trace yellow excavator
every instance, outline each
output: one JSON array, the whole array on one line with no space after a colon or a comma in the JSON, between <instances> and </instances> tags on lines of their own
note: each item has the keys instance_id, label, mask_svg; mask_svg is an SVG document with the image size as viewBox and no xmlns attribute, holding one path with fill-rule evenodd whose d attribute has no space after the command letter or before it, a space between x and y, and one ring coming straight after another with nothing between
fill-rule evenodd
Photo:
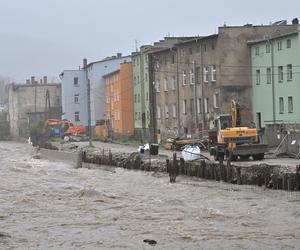
<instances>
[{"instance_id":1,"label":"yellow excavator","mask_svg":"<svg viewBox=\"0 0 300 250\"><path fill-rule=\"evenodd\" d=\"M210 155L213 155L216 161L223 161L225 157L229 161L234 161L238 159L238 157L243 160L247 160L251 155L254 160L262 160L267 149L267 144L261 144L259 141L259 137L258 132L256 128L243 127L241 124L240 105L234 98L231 102L231 115L220 115L214 122L215 127L214 132L215 138L210 138L210 141L213 142L209 149Z\"/></svg>"}]
</instances>

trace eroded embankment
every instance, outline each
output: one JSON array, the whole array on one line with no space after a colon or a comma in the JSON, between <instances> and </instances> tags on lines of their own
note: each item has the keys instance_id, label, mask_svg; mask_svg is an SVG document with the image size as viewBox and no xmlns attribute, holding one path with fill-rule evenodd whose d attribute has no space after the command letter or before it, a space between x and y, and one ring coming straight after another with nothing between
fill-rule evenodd
<instances>
[{"instance_id":1,"label":"eroded embankment","mask_svg":"<svg viewBox=\"0 0 300 250\"><path fill-rule=\"evenodd\" d=\"M238 162L227 164L220 164L216 162L206 160L186 162L182 159L178 160L176 158L171 160L169 164L178 166L178 174L219 181L222 181L234 184L243 185L256 185L274 189L280 189L292 191L300 191L300 169L296 167L292 170L280 165L273 165L265 163L253 162L254 163L246 166ZM166 163L166 158L160 157L152 157L146 154L141 154L136 152L131 154L125 153L113 153L109 151L95 152L91 152L83 151L80 158L83 164L83 167L91 167L89 164L104 165L126 168L127 169L137 169L139 170L165 172L167 170Z\"/></svg>"}]
</instances>

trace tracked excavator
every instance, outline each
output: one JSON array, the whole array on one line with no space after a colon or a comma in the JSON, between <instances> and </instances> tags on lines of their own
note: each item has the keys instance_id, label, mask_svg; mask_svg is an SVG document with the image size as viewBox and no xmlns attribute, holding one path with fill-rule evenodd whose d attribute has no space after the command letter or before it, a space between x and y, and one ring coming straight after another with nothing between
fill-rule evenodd
<instances>
[{"instance_id":1,"label":"tracked excavator","mask_svg":"<svg viewBox=\"0 0 300 250\"><path fill-rule=\"evenodd\" d=\"M215 138L210 138L210 141L214 142L209 148L210 155L213 155L215 160L218 161L223 162L226 157L226 161L235 161L239 158L242 160L247 160L251 157L255 160L262 160L267 149L267 144L260 143L259 138L258 132L256 128L252 128L241 126L240 104L236 100L232 99L231 102L231 115L225 114L226 115L221 115L214 121L215 129L214 127L215 134Z\"/></svg>"}]
</instances>

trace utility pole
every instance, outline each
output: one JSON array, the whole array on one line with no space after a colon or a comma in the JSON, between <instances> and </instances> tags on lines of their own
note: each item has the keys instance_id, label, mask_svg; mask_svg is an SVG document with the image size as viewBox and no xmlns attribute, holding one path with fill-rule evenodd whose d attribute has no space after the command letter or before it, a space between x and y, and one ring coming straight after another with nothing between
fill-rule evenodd
<instances>
[{"instance_id":1,"label":"utility pole","mask_svg":"<svg viewBox=\"0 0 300 250\"><path fill-rule=\"evenodd\" d=\"M88 130L89 142L89 146L91 147L93 146L92 141L91 120L91 109L90 92L90 79L88 79L87 70L88 69L85 69L86 73L87 85L87 101L88 117Z\"/></svg>"},{"instance_id":2,"label":"utility pole","mask_svg":"<svg viewBox=\"0 0 300 250\"><path fill-rule=\"evenodd\" d=\"M193 69L194 85L194 103L195 119L195 126L197 133L197 137L199 137L198 118L198 114L197 103L197 86L198 82L197 80L198 76L197 78L197 73L195 61L193 61Z\"/></svg>"},{"instance_id":3,"label":"utility pole","mask_svg":"<svg viewBox=\"0 0 300 250\"><path fill-rule=\"evenodd\" d=\"M153 56L150 52L149 57L149 96L149 100L150 118L149 128L150 136L150 142L155 142L155 108L156 108L155 104L155 100L154 83L154 69Z\"/></svg>"}]
</instances>

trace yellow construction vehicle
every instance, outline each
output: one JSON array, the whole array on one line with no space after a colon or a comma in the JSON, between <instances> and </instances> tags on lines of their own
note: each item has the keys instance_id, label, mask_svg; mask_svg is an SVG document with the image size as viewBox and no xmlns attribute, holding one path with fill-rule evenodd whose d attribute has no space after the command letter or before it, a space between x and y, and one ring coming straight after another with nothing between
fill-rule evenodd
<instances>
[{"instance_id":1,"label":"yellow construction vehicle","mask_svg":"<svg viewBox=\"0 0 300 250\"><path fill-rule=\"evenodd\" d=\"M235 161L238 157L244 160L249 159L250 155L255 160L262 160L267 149L267 145L259 143L259 139L258 132L256 128L252 128L246 127L241 126L240 105L236 100L231 100L231 115L221 115L214 121L215 127L214 129L215 133L210 133L216 136L213 138L209 138L212 143L209 149L211 155L213 155L215 160L223 161L225 156L228 161Z\"/></svg>"}]
</instances>

